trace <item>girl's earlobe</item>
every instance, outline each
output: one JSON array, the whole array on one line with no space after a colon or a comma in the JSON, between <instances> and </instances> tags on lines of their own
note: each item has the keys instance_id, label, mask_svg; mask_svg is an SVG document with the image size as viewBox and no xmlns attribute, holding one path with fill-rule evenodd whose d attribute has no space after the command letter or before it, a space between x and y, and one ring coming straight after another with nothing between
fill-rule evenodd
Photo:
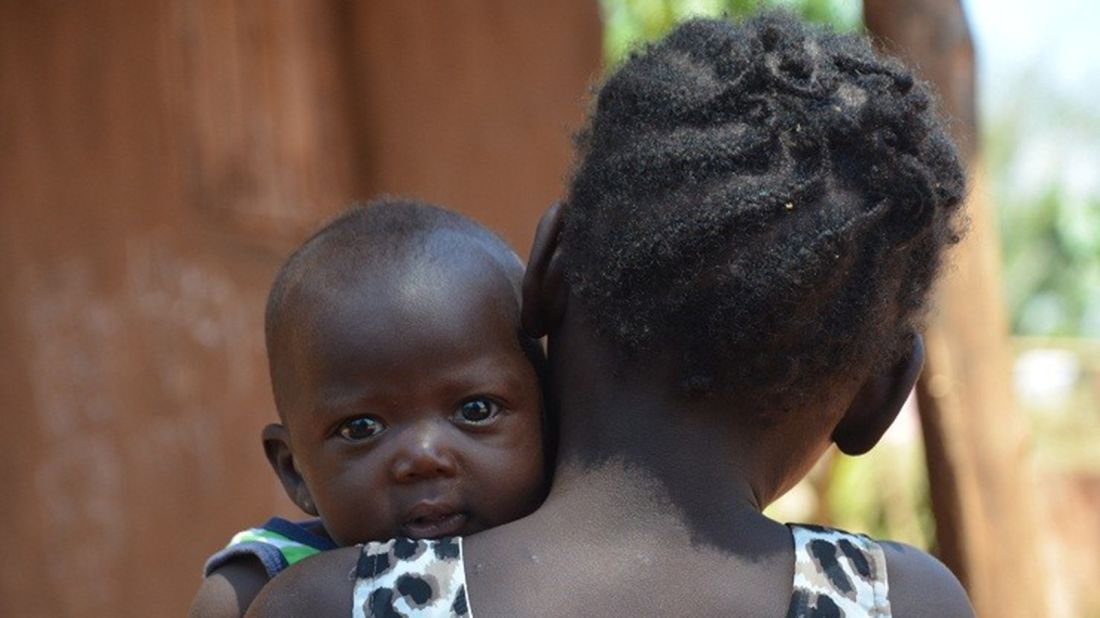
<instances>
[{"instance_id":1,"label":"girl's earlobe","mask_svg":"<svg viewBox=\"0 0 1100 618\"><path fill-rule=\"evenodd\" d=\"M564 312L567 293L562 270L559 240L564 208L562 202L555 202L544 213L539 222L523 282L521 318L523 328L527 335L537 339L544 336L556 327Z\"/></svg>"},{"instance_id":2,"label":"girl's earlobe","mask_svg":"<svg viewBox=\"0 0 1100 618\"><path fill-rule=\"evenodd\" d=\"M263 447L268 460L281 482L288 497L300 508L309 515L317 516L318 512L303 478L296 467L287 430L282 424L274 423L266 426L262 432Z\"/></svg>"},{"instance_id":3,"label":"girl's earlobe","mask_svg":"<svg viewBox=\"0 0 1100 618\"><path fill-rule=\"evenodd\" d=\"M865 453L875 446L900 412L922 369L924 360L924 347L922 335L914 333L909 353L895 364L888 373L871 377L863 384L840 421L834 429L831 437L841 451L849 455L859 455Z\"/></svg>"}]
</instances>

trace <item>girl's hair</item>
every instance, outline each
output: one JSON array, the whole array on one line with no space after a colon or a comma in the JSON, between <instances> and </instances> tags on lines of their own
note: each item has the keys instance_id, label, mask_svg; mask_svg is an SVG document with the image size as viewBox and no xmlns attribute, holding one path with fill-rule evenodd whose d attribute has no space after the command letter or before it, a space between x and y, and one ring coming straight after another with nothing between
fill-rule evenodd
<instances>
[{"instance_id":1,"label":"girl's hair","mask_svg":"<svg viewBox=\"0 0 1100 618\"><path fill-rule=\"evenodd\" d=\"M566 205L561 241L567 279L601 332L631 362L657 352L681 367L680 382L690 396L733 392L776 410L799 406L828 378L894 360L918 323L945 247L958 241L965 179L955 148L935 113L930 90L899 62L875 55L865 37L837 34L781 13L765 13L738 25L717 19L685 22L662 40L633 53L600 87L587 127L578 135L578 157Z\"/></svg>"}]
</instances>

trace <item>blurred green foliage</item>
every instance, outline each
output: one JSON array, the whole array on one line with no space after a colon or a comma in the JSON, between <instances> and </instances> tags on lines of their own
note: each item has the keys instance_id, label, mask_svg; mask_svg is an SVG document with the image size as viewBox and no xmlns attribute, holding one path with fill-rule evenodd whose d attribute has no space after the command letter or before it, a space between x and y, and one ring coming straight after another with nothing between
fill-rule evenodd
<instances>
[{"instance_id":1,"label":"blurred green foliage","mask_svg":"<svg viewBox=\"0 0 1100 618\"><path fill-rule=\"evenodd\" d=\"M1093 165L1100 165L1095 139L1089 144L1085 135L1100 135L1100 111L1059 95L1054 88L1044 86L1040 77L1022 72L1020 86L1009 100L999 99L988 112L983 134L984 143L983 156L990 170L1002 244L1005 291L1015 335L1100 338L1100 190L1094 180L1091 186L1081 186L1081 176L1097 177Z\"/></svg>"},{"instance_id":2,"label":"blurred green foliage","mask_svg":"<svg viewBox=\"0 0 1100 618\"><path fill-rule=\"evenodd\" d=\"M861 27L861 0L600 0L605 26L605 66L613 67L636 43L655 40L664 34L675 24L694 16L741 18L763 8L786 8L812 21L830 24L839 30L852 30Z\"/></svg>"},{"instance_id":3,"label":"blurred green foliage","mask_svg":"<svg viewBox=\"0 0 1100 618\"><path fill-rule=\"evenodd\" d=\"M934 547L935 524L932 512L922 444L917 439L904 442L884 442L862 457L851 457L835 452L826 496L832 524L845 529L861 530L877 538L887 538L925 548Z\"/></svg>"}]
</instances>

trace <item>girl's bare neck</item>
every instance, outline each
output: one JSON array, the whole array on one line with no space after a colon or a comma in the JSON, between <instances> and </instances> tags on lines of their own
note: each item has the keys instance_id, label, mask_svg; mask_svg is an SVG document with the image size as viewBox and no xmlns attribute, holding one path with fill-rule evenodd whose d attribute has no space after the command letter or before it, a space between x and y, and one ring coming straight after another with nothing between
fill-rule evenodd
<instances>
[{"instance_id":1,"label":"girl's bare neck","mask_svg":"<svg viewBox=\"0 0 1100 618\"><path fill-rule=\"evenodd\" d=\"M545 503L529 517L473 536L467 546L469 587L472 606L492 615L645 615L668 599L682 599L685 580L707 591L668 612L673 614L700 615L731 614L730 608L750 608L732 612L736 615L778 614L789 596L793 570L791 539L786 527L766 518L754 504L751 490L740 478L725 471L698 469L693 477L677 482L676 466L654 466L664 455L642 464L643 451L626 449L600 458L568 450L559 459L553 486ZM548 580L561 583L560 589L545 585ZM745 583L745 587L727 585L732 581Z\"/></svg>"},{"instance_id":2,"label":"girl's bare neck","mask_svg":"<svg viewBox=\"0 0 1100 618\"><path fill-rule=\"evenodd\" d=\"M568 517L583 516L586 521L598 522L590 528L620 535L624 526L635 533L647 528L732 550L737 543L729 533L738 526L764 524L758 489L760 478L758 445L734 423L725 422L704 406L689 406L644 384L624 385L619 380L615 388L602 389L590 383L574 389L563 389L560 449L552 490L540 512L552 517L557 511Z\"/></svg>"}]
</instances>

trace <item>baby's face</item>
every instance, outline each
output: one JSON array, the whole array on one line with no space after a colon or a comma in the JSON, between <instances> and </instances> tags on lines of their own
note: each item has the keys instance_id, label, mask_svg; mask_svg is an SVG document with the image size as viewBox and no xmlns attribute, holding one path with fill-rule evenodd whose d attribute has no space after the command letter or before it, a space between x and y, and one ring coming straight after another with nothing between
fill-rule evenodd
<instances>
[{"instance_id":1,"label":"baby's face","mask_svg":"<svg viewBox=\"0 0 1100 618\"><path fill-rule=\"evenodd\" d=\"M401 536L423 538L469 534L520 518L534 510L544 494L541 398L537 375L518 342L518 303L502 274L489 268L423 266L401 274L382 272L337 293L319 294L291 355L300 381L285 414L295 463L329 534L342 545Z\"/></svg>"}]
</instances>

